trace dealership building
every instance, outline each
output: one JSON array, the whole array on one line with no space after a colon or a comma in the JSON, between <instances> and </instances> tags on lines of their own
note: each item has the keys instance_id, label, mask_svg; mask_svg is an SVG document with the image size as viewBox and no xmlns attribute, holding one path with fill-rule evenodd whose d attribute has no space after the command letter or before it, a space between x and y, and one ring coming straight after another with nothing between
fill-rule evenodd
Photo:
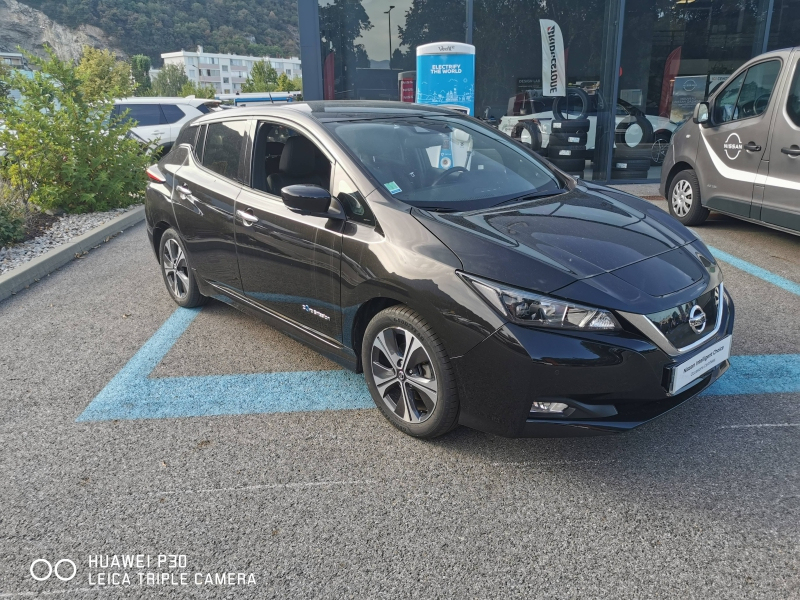
<instances>
[{"instance_id":1,"label":"dealership building","mask_svg":"<svg viewBox=\"0 0 800 600\"><path fill-rule=\"evenodd\" d=\"M401 87L415 77L417 46L438 42L465 42L475 46L474 111L478 118L494 118L501 129L541 147L542 139L530 140L530 121L534 118L545 139L553 117L553 100L541 84L548 81L551 58L543 41L542 20L555 21L563 40L562 60L568 93L561 113L590 120L591 126L579 135L579 148L586 163L582 177L599 181L658 180L663 152L675 130L690 115L694 105L725 83L726 79L748 59L770 50L800 45L800 0L483 0L298 0L305 99L339 99L401 100ZM646 144L652 156L644 170L624 171L617 146L632 136L641 136L640 149Z\"/></svg>"}]
</instances>

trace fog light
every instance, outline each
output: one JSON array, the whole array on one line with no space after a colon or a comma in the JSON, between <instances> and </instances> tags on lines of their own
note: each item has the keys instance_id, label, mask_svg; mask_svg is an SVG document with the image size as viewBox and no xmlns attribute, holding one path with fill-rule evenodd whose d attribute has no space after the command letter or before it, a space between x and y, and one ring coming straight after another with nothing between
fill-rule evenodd
<instances>
[{"instance_id":1,"label":"fog light","mask_svg":"<svg viewBox=\"0 0 800 600\"><path fill-rule=\"evenodd\" d=\"M539 413L557 414L562 413L569 408L567 404L558 402L544 402L534 401L530 412Z\"/></svg>"}]
</instances>

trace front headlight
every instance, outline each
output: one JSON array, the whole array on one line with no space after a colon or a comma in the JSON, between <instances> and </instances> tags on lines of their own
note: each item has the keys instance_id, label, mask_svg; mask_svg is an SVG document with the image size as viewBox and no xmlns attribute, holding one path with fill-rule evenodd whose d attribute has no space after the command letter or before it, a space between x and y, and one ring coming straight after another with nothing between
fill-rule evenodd
<instances>
[{"instance_id":1,"label":"front headlight","mask_svg":"<svg viewBox=\"0 0 800 600\"><path fill-rule=\"evenodd\" d=\"M458 271L459 276L491 306L503 316L518 324L528 326L538 326L561 329L592 331L608 331L622 329L613 315L608 311L577 304L569 301L556 299L526 291L517 289L467 274Z\"/></svg>"}]
</instances>

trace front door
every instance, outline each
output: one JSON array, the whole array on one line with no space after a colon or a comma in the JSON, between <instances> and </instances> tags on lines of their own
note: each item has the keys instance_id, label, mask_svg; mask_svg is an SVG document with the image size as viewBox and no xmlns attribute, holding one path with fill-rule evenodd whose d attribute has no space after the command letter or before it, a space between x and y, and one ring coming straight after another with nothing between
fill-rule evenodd
<instances>
[{"instance_id":1,"label":"front door","mask_svg":"<svg viewBox=\"0 0 800 600\"><path fill-rule=\"evenodd\" d=\"M177 173L173 200L177 222L188 253L191 266L201 278L222 288L232 288L239 292L242 286L239 274L234 235L234 218L235 202L242 189L241 180L244 167L245 140L249 126L248 120L212 123L202 128L197 141L197 154L190 155L186 164Z\"/></svg>"},{"instance_id":2,"label":"front door","mask_svg":"<svg viewBox=\"0 0 800 600\"><path fill-rule=\"evenodd\" d=\"M340 262L342 238L342 222L319 216L298 214L288 209L276 190L245 188L237 199L235 229L243 291L253 302L341 343L340 276ZM269 146L286 142L288 146L295 146L287 137L286 129L261 122L256 131L253 155L253 181L260 182L256 187L266 187L264 174L258 175L257 170L273 164L265 154ZM309 160L316 164L313 171L296 169L284 159L280 163L288 183L312 183L329 189L331 163L317 150L317 155ZM300 135L289 129L288 137Z\"/></svg>"},{"instance_id":3,"label":"front door","mask_svg":"<svg viewBox=\"0 0 800 600\"><path fill-rule=\"evenodd\" d=\"M697 160L704 206L749 218L754 188L768 140L769 126L776 102L770 102L772 92L781 69L781 61L774 59L755 64L732 79L715 99L712 106L711 125L700 128L701 141Z\"/></svg>"},{"instance_id":4,"label":"front door","mask_svg":"<svg viewBox=\"0 0 800 600\"><path fill-rule=\"evenodd\" d=\"M780 100L780 106L773 130L769 159L769 169L764 191L761 219L765 222L785 228L800 231L800 63L797 51L792 56L794 72L787 90Z\"/></svg>"}]
</instances>

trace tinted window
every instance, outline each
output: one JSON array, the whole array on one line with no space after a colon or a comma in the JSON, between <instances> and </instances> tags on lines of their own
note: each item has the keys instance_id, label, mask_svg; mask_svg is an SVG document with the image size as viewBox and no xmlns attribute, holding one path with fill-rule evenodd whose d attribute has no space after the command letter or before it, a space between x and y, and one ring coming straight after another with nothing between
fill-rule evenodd
<instances>
[{"instance_id":1,"label":"tinted window","mask_svg":"<svg viewBox=\"0 0 800 600\"><path fill-rule=\"evenodd\" d=\"M186 115L181 108L175 105L165 104L161 106L167 123L175 123L183 119Z\"/></svg>"},{"instance_id":2,"label":"tinted window","mask_svg":"<svg viewBox=\"0 0 800 600\"><path fill-rule=\"evenodd\" d=\"M197 135L198 127L194 126L184 126L180 132L176 140L174 145L178 146L182 144L188 144L194 147L195 142Z\"/></svg>"},{"instance_id":3,"label":"tinted window","mask_svg":"<svg viewBox=\"0 0 800 600\"><path fill-rule=\"evenodd\" d=\"M205 104L194 107L203 114L207 114L211 111L210 110Z\"/></svg>"},{"instance_id":4,"label":"tinted window","mask_svg":"<svg viewBox=\"0 0 800 600\"><path fill-rule=\"evenodd\" d=\"M363 166L390 194L411 205L434 209L472 210L487 207L528 194L557 192L563 187L556 175L534 157L494 130L475 123L467 118L439 115L428 117L390 117L363 122L333 122L325 124L361 162Z\"/></svg>"},{"instance_id":5,"label":"tinted window","mask_svg":"<svg viewBox=\"0 0 800 600\"><path fill-rule=\"evenodd\" d=\"M717 97L714 104L714 123L720 123L728 122L737 118L735 109L738 98L746 72L739 75L729 83L721 93Z\"/></svg>"},{"instance_id":6,"label":"tinted window","mask_svg":"<svg viewBox=\"0 0 800 600\"><path fill-rule=\"evenodd\" d=\"M748 69L737 103L737 118L741 119L762 114L766 109L781 67L780 61L773 60L758 64Z\"/></svg>"},{"instance_id":7,"label":"tinted window","mask_svg":"<svg viewBox=\"0 0 800 600\"><path fill-rule=\"evenodd\" d=\"M787 113L796 126L800 127L800 67L796 68L787 103Z\"/></svg>"},{"instance_id":8,"label":"tinted window","mask_svg":"<svg viewBox=\"0 0 800 600\"><path fill-rule=\"evenodd\" d=\"M240 180L240 168L244 147L243 142L248 126L248 121L229 121L231 122L215 123L209 124L207 129L205 147L202 162L205 167L225 177L236 180Z\"/></svg>"},{"instance_id":9,"label":"tinted window","mask_svg":"<svg viewBox=\"0 0 800 600\"><path fill-rule=\"evenodd\" d=\"M156 104L122 104L119 109L121 114L128 110L127 119L131 120L136 122L137 126L152 126L164 124L160 107Z\"/></svg>"}]
</instances>

